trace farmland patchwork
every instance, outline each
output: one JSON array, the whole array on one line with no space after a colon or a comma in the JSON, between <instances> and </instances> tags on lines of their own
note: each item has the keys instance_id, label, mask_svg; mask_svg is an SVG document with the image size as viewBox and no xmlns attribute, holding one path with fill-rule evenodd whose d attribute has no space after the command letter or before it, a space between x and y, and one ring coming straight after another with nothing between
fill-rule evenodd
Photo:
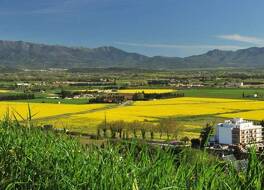
<instances>
[{"instance_id":1,"label":"farmland patchwork","mask_svg":"<svg viewBox=\"0 0 264 190\"><path fill-rule=\"evenodd\" d=\"M37 113L34 119L38 122L53 124L59 127L85 131L94 132L97 125L106 119L109 121L121 120L128 121L140 120L138 121L156 122L160 119L168 117L178 118L184 119L188 118L193 120L196 118L210 117L223 118L242 117L246 119L256 120L260 120L264 119L264 102L260 101L252 100L226 99L214 98L195 98L185 97L183 98L178 98L147 101L140 101L129 104L117 105L119 104L96 104L76 105L54 104L46 104L34 103L30 104L33 113ZM4 114L8 107L10 111L14 110L25 117L27 113L27 103L7 102L0 102L0 114ZM203 126L197 125L186 122L185 128L191 132L189 128L192 128L198 132L196 129Z\"/></svg>"}]
</instances>

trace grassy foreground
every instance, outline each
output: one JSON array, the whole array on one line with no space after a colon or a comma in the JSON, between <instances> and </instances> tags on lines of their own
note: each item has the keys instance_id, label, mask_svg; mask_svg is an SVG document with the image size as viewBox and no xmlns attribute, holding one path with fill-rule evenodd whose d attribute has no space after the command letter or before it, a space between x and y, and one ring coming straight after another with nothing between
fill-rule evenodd
<instances>
[{"instance_id":1,"label":"grassy foreground","mask_svg":"<svg viewBox=\"0 0 264 190\"><path fill-rule=\"evenodd\" d=\"M251 153L249 164L247 170L238 172L231 164L220 161L204 152L187 149L175 155L171 151L165 150L161 150L133 142L121 145L108 145L103 148L99 148L94 146L84 147L74 139L63 135L45 131L35 128L30 128L22 127L17 123L6 120L1 122L0 127L0 189L131 189L135 190L140 189L230 189L263 189L264 173L264 169L262 163L257 159L255 154Z\"/></svg>"}]
</instances>

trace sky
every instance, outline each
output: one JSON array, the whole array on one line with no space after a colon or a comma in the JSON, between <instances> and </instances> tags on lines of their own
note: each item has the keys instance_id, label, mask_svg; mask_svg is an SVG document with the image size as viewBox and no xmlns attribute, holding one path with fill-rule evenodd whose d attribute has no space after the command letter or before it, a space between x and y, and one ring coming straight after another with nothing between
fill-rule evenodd
<instances>
[{"instance_id":1,"label":"sky","mask_svg":"<svg viewBox=\"0 0 264 190\"><path fill-rule=\"evenodd\" d=\"M79 47L88 47L92 48L102 46L113 46L129 52L134 52L151 56L177 56L182 57L204 53L213 49L234 50L251 47L264 47L264 1L262 0L23 0L0 0L0 40L20 40L32 42L51 44L56 44Z\"/></svg>"}]
</instances>

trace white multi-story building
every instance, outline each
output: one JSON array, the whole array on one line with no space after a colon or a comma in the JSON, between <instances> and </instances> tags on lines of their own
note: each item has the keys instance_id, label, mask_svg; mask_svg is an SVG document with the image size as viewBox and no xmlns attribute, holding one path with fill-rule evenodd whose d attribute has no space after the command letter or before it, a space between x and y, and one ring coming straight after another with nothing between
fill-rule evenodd
<instances>
[{"instance_id":1,"label":"white multi-story building","mask_svg":"<svg viewBox=\"0 0 264 190\"><path fill-rule=\"evenodd\" d=\"M252 144L262 142L262 126L260 125L254 125L253 122L244 120L241 118L237 118L235 119L227 120L223 123L219 123L216 127L216 131L215 140L217 142L220 144L244 144L244 145L248 144Z\"/></svg>"}]
</instances>

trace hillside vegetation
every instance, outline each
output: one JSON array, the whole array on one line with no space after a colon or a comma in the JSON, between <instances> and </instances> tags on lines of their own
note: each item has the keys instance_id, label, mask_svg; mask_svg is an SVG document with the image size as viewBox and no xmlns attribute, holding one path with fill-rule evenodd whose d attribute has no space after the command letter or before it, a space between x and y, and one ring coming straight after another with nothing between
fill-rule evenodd
<instances>
[{"instance_id":1,"label":"hillside vegetation","mask_svg":"<svg viewBox=\"0 0 264 190\"><path fill-rule=\"evenodd\" d=\"M264 48L258 48L256 47L234 51L213 50L203 54L184 58L174 57L166 57L160 56L150 57L135 53L131 53L109 46L94 48L70 47L55 45L49 45L32 43L20 41L0 41L0 68L25 69L36 69L59 68L109 68L114 67L118 68L157 69L174 69L201 68L242 67L264 67Z\"/></svg>"},{"instance_id":2,"label":"hillside vegetation","mask_svg":"<svg viewBox=\"0 0 264 190\"><path fill-rule=\"evenodd\" d=\"M140 189L230 189L254 189L258 190L263 189L264 169L262 164L257 158L255 153L251 152L247 169L238 172L230 163L222 162L204 152L187 149L177 154L167 150L162 150L134 142L119 144L121 145L106 145L100 148L93 146L84 147L75 140L62 134L55 134L35 128L31 128L30 122L25 128L16 122L12 122L7 115L5 120L0 123L0 189L131 189L135 190Z\"/></svg>"}]
</instances>

